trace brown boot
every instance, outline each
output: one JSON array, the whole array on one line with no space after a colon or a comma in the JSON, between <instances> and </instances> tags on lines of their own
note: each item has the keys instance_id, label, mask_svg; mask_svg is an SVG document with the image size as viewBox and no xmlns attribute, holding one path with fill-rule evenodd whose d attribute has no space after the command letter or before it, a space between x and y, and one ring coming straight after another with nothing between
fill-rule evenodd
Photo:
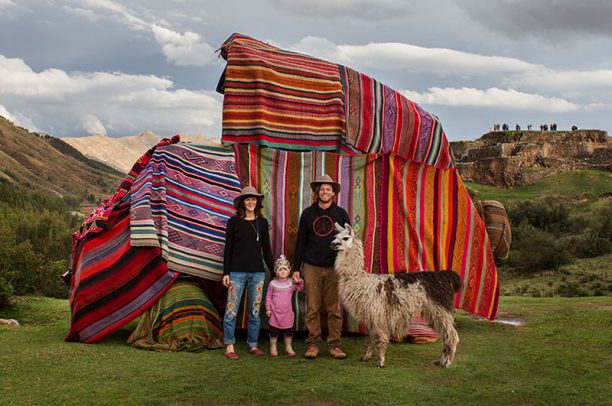
<instances>
[{"instance_id":1,"label":"brown boot","mask_svg":"<svg viewBox=\"0 0 612 406\"><path fill-rule=\"evenodd\" d=\"M318 356L319 352L319 350L317 346L313 345L309 345L305 354L304 355L305 358L308 359L314 359Z\"/></svg>"},{"instance_id":2,"label":"brown boot","mask_svg":"<svg viewBox=\"0 0 612 406\"><path fill-rule=\"evenodd\" d=\"M346 353L344 353L340 347L330 347L329 350L329 354L335 359L344 359L347 357Z\"/></svg>"}]
</instances>

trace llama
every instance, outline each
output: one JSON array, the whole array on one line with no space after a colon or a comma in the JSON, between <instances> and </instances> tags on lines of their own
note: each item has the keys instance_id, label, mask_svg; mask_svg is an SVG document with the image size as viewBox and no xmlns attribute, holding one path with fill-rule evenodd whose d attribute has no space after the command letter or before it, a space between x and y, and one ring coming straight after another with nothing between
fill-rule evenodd
<instances>
[{"instance_id":1,"label":"llama","mask_svg":"<svg viewBox=\"0 0 612 406\"><path fill-rule=\"evenodd\" d=\"M459 340L458 334L454 327L453 304L454 294L463 286L460 277L452 271L404 273L391 275L368 274L364 269L363 244L349 224L343 227L336 223L337 234L330 246L338 252L335 263L335 270L339 277L339 293L341 301L348 312L359 321L364 323L367 329L365 352L361 360L366 362L371 358L374 344L378 349L378 361L376 367L381 368L385 367L385 355L390 337L404 337L411 320L420 313L440 335L444 343L442 357L434 363L440 367L449 367L453 362Z\"/></svg>"}]
</instances>

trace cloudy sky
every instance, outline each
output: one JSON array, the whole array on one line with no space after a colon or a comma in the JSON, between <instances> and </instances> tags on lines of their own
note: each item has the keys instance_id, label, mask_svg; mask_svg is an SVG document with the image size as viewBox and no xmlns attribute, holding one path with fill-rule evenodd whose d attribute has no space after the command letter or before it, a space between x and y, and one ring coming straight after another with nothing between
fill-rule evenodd
<instances>
[{"instance_id":1,"label":"cloudy sky","mask_svg":"<svg viewBox=\"0 0 612 406\"><path fill-rule=\"evenodd\" d=\"M149 129L162 136L184 133L220 136L222 96L213 91L225 64L214 51L234 31L289 49L343 64L370 75L393 88L439 117L450 141L479 138L494 123L525 126L556 122L560 130L576 125L582 128L612 129L612 2L608 0L476 0L415 2L399 0L256 0L239 1L175 0L0 0L0 114L21 126L61 137L102 133L111 136L127 136Z\"/></svg>"}]
</instances>

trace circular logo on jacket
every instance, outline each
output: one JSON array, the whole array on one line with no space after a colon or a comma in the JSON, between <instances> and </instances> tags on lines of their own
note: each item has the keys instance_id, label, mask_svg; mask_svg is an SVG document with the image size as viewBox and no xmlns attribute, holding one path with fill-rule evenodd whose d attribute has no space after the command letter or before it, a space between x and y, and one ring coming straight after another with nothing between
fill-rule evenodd
<instances>
[{"instance_id":1,"label":"circular logo on jacket","mask_svg":"<svg viewBox=\"0 0 612 406\"><path fill-rule=\"evenodd\" d=\"M313 229L315 234L320 237L325 237L331 234L334 230L334 223L331 217L326 215L318 217L314 220L313 225Z\"/></svg>"}]
</instances>

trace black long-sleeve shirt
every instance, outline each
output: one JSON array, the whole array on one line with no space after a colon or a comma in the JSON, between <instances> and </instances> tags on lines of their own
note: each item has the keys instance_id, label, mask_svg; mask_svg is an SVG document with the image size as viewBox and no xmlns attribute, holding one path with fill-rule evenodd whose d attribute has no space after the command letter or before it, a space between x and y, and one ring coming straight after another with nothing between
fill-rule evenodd
<instances>
[{"instance_id":1,"label":"black long-sleeve shirt","mask_svg":"<svg viewBox=\"0 0 612 406\"><path fill-rule=\"evenodd\" d=\"M316 201L315 203L303 211L300 218L298 235L294 259L294 270L299 272L303 261L312 265L322 267L329 267L334 265L335 259L337 253L331 249L331 243L334 238L336 233L334 223L338 223L343 226L350 223L350 219L348 213L342 208L333 203L326 209L321 209Z\"/></svg>"},{"instance_id":2,"label":"black long-sleeve shirt","mask_svg":"<svg viewBox=\"0 0 612 406\"><path fill-rule=\"evenodd\" d=\"M224 255L224 275L228 275L232 272L264 272L264 261L270 272L272 272L274 263L270 245L268 223L266 219L262 217L258 217L253 220L247 220L234 216L229 219L226 228L226 235ZM259 241L257 241L257 229L259 232Z\"/></svg>"}]
</instances>

